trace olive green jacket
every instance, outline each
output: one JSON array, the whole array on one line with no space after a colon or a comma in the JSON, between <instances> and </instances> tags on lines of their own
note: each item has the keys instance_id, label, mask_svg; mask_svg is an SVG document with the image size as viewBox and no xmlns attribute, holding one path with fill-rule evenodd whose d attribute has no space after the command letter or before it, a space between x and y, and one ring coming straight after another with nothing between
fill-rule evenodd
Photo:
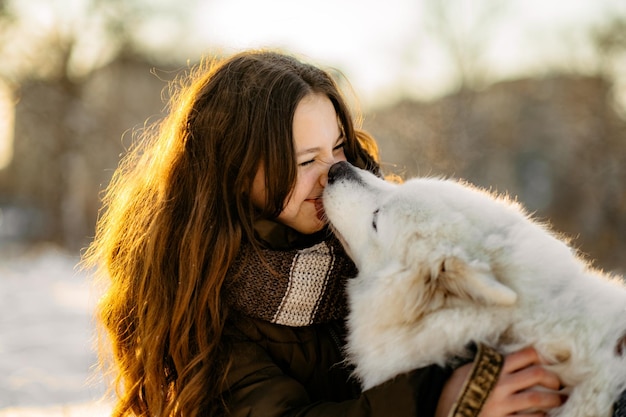
<instances>
[{"instance_id":1,"label":"olive green jacket","mask_svg":"<svg viewBox=\"0 0 626 417\"><path fill-rule=\"evenodd\" d=\"M230 320L224 336L230 344L233 361L227 376L228 389L224 396L229 415L234 417L323 416L327 417L340 416L352 417L371 416L387 416L400 417L433 416L443 384L452 371L435 366L417 370L394 379L364 392L360 392L359 385L350 375L350 368L343 363L342 348L344 332L340 323L323 324L304 327L289 327L241 316Z\"/></svg>"}]
</instances>

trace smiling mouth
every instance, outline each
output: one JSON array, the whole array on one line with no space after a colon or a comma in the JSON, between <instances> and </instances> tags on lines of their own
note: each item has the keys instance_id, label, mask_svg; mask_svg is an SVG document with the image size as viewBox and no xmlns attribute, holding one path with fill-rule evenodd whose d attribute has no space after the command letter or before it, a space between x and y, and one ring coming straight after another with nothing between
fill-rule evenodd
<instances>
[{"instance_id":1,"label":"smiling mouth","mask_svg":"<svg viewBox=\"0 0 626 417\"><path fill-rule=\"evenodd\" d=\"M325 212L323 206L323 198L320 197L316 198L306 199L305 201L309 202L314 204L318 220L323 221L324 221L325 217Z\"/></svg>"}]
</instances>

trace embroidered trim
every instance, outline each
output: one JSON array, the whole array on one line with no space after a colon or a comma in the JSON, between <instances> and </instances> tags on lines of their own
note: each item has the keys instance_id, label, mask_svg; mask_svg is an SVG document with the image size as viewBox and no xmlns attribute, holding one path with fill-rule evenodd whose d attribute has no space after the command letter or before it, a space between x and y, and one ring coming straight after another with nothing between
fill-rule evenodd
<instances>
[{"instance_id":1,"label":"embroidered trim","mask_svg":"<svg viewBox=\"0 0 626 417\"><path fill-rule=\"evenodd\" d=\"M449 417L474 417L478 416L488 396L496 384L504 362L504 357L499 353L490 347L480 344L478 347L478 351L471 371L465 382L460 394L456 402L449 413Z\"/></svg>"}]
</instances>

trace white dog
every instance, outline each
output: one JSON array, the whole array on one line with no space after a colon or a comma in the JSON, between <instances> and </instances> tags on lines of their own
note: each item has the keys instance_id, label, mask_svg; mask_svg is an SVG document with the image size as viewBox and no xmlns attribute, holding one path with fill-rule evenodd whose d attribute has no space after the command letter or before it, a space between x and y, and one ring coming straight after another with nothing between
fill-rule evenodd
<instances>
[{"instance_id":1,"label":"white dog","mask_svg":"<svg viewBox=\"0 0 626 417\"><path fill-rule=\"evenodd\" d=\"M469 342L483 343L505 354L532 344L571 391L569 398L552 416L575 417L610 417L613 402L626 387L626 288L620 277L610 277L590 268L569 246L543 226L531 220L515 202L451 180L413 179L401 184L390 183L341 161L331 168L323 198L326 215L360 272L348 285L349 304L347 353L365 390L401 373L430 364L445 365L452 357L464 355Z\"/></svg>"}]
</instances>

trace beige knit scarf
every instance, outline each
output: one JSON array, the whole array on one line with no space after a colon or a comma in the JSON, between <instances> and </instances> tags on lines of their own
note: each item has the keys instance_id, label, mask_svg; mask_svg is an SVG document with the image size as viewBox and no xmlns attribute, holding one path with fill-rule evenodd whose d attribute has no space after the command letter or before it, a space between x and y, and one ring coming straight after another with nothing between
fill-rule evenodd
<instances>
[{"instance_id":1,"label":"beige knit scarf","mask_svg":"<svg viewBox=\"0 0 626 417\"><path fill-rule=\"evenodd\" d=\"M245 315L278 324L297 327L326 322L345 317L347 311L344 287L347 279L356 275L356 268L353 263L347 256L337 239L331 236L322 241L302 249L284 250L261 249L260 254L255 251L250 244L244 244L229 273L224 290L225 301L229 307Z\"/></svg>"}]
</instances>

